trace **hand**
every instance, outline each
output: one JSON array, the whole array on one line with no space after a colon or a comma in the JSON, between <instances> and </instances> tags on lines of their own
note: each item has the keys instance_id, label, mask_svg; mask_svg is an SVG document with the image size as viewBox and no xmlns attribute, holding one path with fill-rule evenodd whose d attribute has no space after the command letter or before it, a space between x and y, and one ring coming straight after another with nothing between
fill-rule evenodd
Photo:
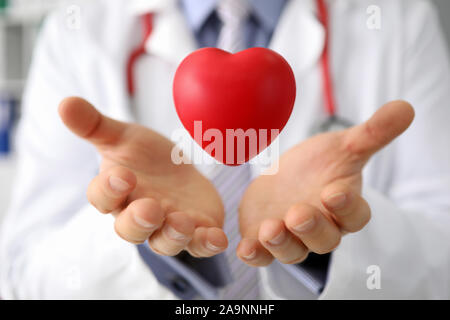
<instances>
[{"instance_id":1,"label":"hand","mask_svg":"<svg viewBox=\"0 0 450 320\"><path fill-rule=\"evenodd\" d=\"M223 223L224 209L220 198L212 184L191 165L175 165L171 160L172 142L153 131L142 126L116 121L101 114L91 105L81 98L67 98L60 104L59 113L64 123L69 129L95 146L103 158L98 176L93 179L88 188L87 195L89 200L100 212L113 214L116 218L115 229L119 236L132 243L143 243L146 239L154 252L164 255L176 255L185 248L191 255L198 257L212 256L225 250L228 244L227 239L221 227Z\"/></svg>"},{"instance_id":2,"label":"hand","mask_svg":"<svg viewBox=\"0 0 450 320\"><path fill-rule=\"evenodd\" d=\"M310 251L320 254L331 252L340 242L341 236L347 232L355 232L361 230L370 220L370 209L368 204L361 196L362 175L361 171L371 156L406 130L414 119L414 112L411 106L405 102L397 101L388 104L380 109L365 123L346 130L317 135L292 148L281 157L278 174L261 176L254 180L245 193L240 205L240 230L243 238L237 249L237 255L246 263L253 266L264 266L270 264L274 258L285 264L299 263L304 260Z\"/></svg>"}]
</instances>

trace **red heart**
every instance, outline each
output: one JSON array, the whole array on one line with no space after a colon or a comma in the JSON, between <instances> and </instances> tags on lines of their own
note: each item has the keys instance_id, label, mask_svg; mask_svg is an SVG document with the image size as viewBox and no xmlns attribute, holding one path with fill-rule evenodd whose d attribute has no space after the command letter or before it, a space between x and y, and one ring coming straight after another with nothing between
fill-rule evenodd
<instances>
[{"instance_id":1,"label":"red heart","mask_svg":"<svg viewBox=\"0 0 450 320\"><path fill-rule=\"evenodd\" d=\"M228 165L239 165L253 158L267 147L276 138L276 134L271 133L271 129L282 130L289 119L295 101L296 87L294 75L289 65L283 57L274 51L263 48L252 48L233 54L214 48L203 48L192 53L183 60L176 72L173 85L173 93L176 110L181 121L190 134L199 145L219 161ZM249 137L239 144L237 139L227 139L227 133L232 134L232 130L243 129L234 133L248 133ZM218 139L217 134L222 134L223 143ZM267 129L267 139L261 129ZM257 140L255 146L252 139L256 136ZM197 120L197 128L193 125Z\"/></svg>"}]
</instances>

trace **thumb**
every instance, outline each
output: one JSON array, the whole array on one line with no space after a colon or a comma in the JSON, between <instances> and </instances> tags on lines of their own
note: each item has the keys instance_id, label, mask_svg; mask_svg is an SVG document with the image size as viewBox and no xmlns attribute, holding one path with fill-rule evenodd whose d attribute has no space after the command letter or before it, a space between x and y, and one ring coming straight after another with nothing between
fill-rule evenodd
<instances>
[{"instance_id":1,"label":"thumb","mask_svg":"<svg viewBox=\"0 0 450 320\"><path fill-rule=\"evenodd\" d=\"M414 118L414 110L410 104L404 101L393 101L386 104L375 112L373 116L363 124L348 129L345 139L345 147L351 152L364 158L368 158L375 153L387 145L406 130L410 125Z\"/></svg>"},{"instance_id":2,"label":"thumb","mask_svg":"<svg viewBox=\"0 0 450 320\"><path fill-rule=\"evenodd\" d=\"M61 118L65 125L75 134L97 146L108 145L115 144L121 137L126 127L125 123L117 121L103 115L98 111L88 102L82 98L74 97L70 97L65 99L61 102L58 110Z\"/></svg>"}]
</instances>

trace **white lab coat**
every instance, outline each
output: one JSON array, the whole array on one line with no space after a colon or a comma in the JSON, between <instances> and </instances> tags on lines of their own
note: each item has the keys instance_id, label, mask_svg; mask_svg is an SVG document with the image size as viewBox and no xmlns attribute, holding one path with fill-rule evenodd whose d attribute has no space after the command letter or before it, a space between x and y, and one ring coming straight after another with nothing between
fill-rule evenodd
<instances>
[{"instance_id":1,"label":"white lab coat","mask_svg":"<svg viewBox=\"0 0 450 320\"><path fill-rule=\"evenodd\" d=\"M163 0L131 1L108 0L81 8L80 30L72 30L66 10L54 14L46 22L35 54L24 100L23 116L18 132L19 163L12 205L1 234L0 279L0 295L5 298L174 298L173 294L158 284L134 246L115 236L112 217L98 213L87 202L85 194L88 183L96 174L99 160L94 148L69 132L58 119L57 106L61 99L70 95L83 96L108 115L126 121L134 121L136 112L141 122L168 136L181 125L175 114L171 94L172 79L178 63L195 48L194 39L174 1ZM450 71L447 52L436 13L428 0L335 0L329 2L331 21L331 61L339 115L357 123L362 122L384 103L394 99L405 99L414 105L417 116L413 125L403 136L372 158L364 173L364 195L372 208L372 221L360 232L345 236L333 254L327 284L320 298L450 298ZM298 86L298 95L293 113L280 139L281 150L285 151L308 136L312 127L325 118L319 59L324 43L324 30L316 18L314 0L291 0L284 11L270 46L283 55L293 67ZM140 39L137 11L150 9L158 12L152 37L146 45L150 54L138 61L136 79L137 89L136 110L132 110L126 88L125 67L130 50ZM263 289L266 298L293 298L303 296L296 284L282 285L284 281L271 281L271 268L263 270ZM381 9L381 30L367 28L367 8L372 4ZM370 289L374 283L370 266L379 266L381 289Z\"/></svg>"}]
</instances>

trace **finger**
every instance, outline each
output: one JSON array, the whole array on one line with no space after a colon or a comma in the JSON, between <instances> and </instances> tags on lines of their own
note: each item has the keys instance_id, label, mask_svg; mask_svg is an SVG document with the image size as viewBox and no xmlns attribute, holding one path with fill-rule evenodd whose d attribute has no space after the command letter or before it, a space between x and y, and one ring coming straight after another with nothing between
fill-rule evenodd
<instances>
[{"instance_id":1,"label":"finger","mask_svg":"<svg viewBox=\"0 0 450 320\"><path fill-rule=\"evenodd\" d=\"M115 229L117 234L122 238L129 242L137 244L145 242L153 233L163 225L164 221L164 213L157 201L149 198L145 198L132 201L127 208L122 211L117 217L115 221Z\"/></svg>"},{"instance_id":2,"label":"finger","mask_svg":"<svg viewBox=\"0 0 450 320\"><path fill-rule=\"evenodd\" d=\"M260 227L259 234L259 239L262 245L278 260L282 263L289 264L298 263L304 260L308 254L308 249L300 240L287 230L283 221L279 219L268 219L263 221Z\"/></svg>"},{"instance_id":3,"label":"finger","mask_svg":"<svg viewBox=\"0 0 450 320\"><path fill-rule=\"evenodd\" d=\"M60 103L59 110L60 117L64 123L72 132L97 146L116 143L120 138L128 124L118 121L117 121L103 115L98 111L88 102L82 98L74 97L70 97L65 99Z\"/></svg>"},{"instance_id":4,"label":"finger","mask_svg":"<svg viewBox=\"0 0 450 320\"><path fill-rule=\"evenodd\" d=\"M122 208L125 201L126 201L127 197L134 189L137 183L136 176L129 169L122 167L113 167L102 172L92 180L88 187L87 194L89 202L101 212L104 213L108 213Z\"/></svg>"},{"instance_id":5,"label":"finger","mask_svg":"<svg viewBox=\"0 0 450 320\"><path fill-rule=\"evenodd\" d=\"M369 157L376 152L388 144L394 139L404 132L410 125L414 118L414 110L410 104L404 101L393 101L385 105L375 112L373 116L363 124L351 128L347 131L345 143L345 148L351 152L360 156Z\"/></svg>"},{"instance_id":6,"label":"finger","mask_svg":"<svg viewBox=\"0 0 450 320\"><path fill-rule=\"evenodd\" d=\"M356 232L360 230L369 222L371 215L371 211L368 204L360 195L355 193L346 185L338 183L334 183L326 187L321 194L321 200L325 208L331 213L332 213L336 221L342 230L349 232Z\"/></svg>"},{"instance_id":7,"label":"finger","mask_svg":"<svg viewBox=\"0 0 450 320\"><path fill-rule=\"evenodd\" d=\"M314 253L323 254L333 251L339 244L342 235L338 227L331 220L326 218L320 210L312 206L304 204L297 204L289 209L285 219L285 223L290 232L300 239L307 248Z\"/></svg>"},{"instance_id":8,"label":"finger","mask_svg":"<svg viewBox=\"0 0 450 320\"><path fill-rule=\"evenodd\" d=\"M223 230L219 228L213 227L209 228L205 227L199 227L195 230L192 241L188 245L187 249L190 254L195 257L210 257L218 254L222 252L226 249L228 245L228 241L226 236Z\"/></svg>"},{"instance_id":9,"label":"finger","mask_svg":"<svg viewBox=\"0 0 450 320\"><path fill-rule=\"evenodd\" d=\"M185 249L194 236L195 224L193 220L187 214L180 212L174 212L167 215L166 220L162 228L160 229L151 236L149 240L149 244L153 251L159 254L169 256L173 256Z\"/></svg>"},{"instance_id":10,"label":"finger","mask_svg":"<svg viewBox=\"0 0 450 320\"><path fill-rule=\"evenodd\" d=\"M256 239L245 238L242 239L237 248L236 253L237 255L242 261L250 266L257 267L261 267L266 266L272 263L274 259L273 255Z\"/></svg>"}]
</instances>

